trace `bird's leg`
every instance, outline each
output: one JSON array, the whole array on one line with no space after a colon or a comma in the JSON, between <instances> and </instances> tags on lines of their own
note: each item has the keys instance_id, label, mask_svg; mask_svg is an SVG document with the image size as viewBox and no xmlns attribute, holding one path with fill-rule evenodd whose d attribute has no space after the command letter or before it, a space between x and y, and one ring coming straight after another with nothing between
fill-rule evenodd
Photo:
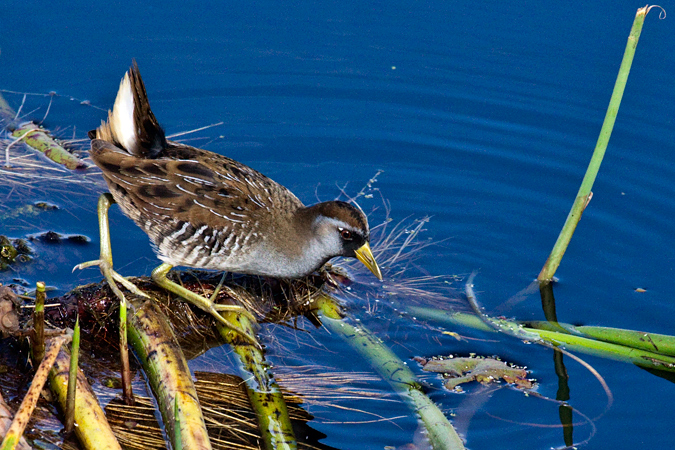
<instances>
[{"instance_id":1,"label":"bird's leg","mask_svg":"<svg viewBox=\"0 0 675 450\"><path fill-rule=\"evenodd\" d=\"M79 264L72 270L81 269L97 265L107 281L110 288L120 301L120 324L119 328L120 340L120 353L122 370L121 370L124 400L129 406L134 404L131 380L131 373L128 352L127 329L127 311L128 303L124 295L117 285L116 281L138 296L149 298L149 296L141 291L133 284L113 270L112 254L109 229L108 212L110 205L116 202L110 193L104 193L98 199L97 210L99 223L100 245L100 259Z\"/></svg>"},{"instance_id":2,"label":"bird's leg","mask_svg":"<svg viewBox=\"0 0 675 450\"><path fill-rule=\"evenodd\" d=\"M124 295L115 282L118 282L131 292L142 297L148 298L148 296L132 283L113 270L112 257L109 228L108 215L109 208L115 201L110 193L105 193L100 196L98 201L97 210L99 223L100 243L100 259L81 263L75 266L73 270L86 268L94 266L98 266L113 292L122 302L126 302Z\"/></svg>"},{"instance_id":3,"label":"bird's leg","mask_svg":"<svg viewBox=\"0 0 675 450\"><path fill-rule=\"evenodd\" d=\"M222 279L213 295L208 299L168 279L167 274L174 267L166 262L154 269L151 276L154 282L161 287L183 298L203 310L209 313L226 327L238 333L250 343L257 347L261 347L255 336L248 333L241 327L236 325L232 322L221 315L219 311L226 311L236 313L245 317L253 323L257 323L255 317L247 310L243 306L237 305L224 305L215 303L215 298L223 284L224 278Z\"/></svg>"}]
</instances>

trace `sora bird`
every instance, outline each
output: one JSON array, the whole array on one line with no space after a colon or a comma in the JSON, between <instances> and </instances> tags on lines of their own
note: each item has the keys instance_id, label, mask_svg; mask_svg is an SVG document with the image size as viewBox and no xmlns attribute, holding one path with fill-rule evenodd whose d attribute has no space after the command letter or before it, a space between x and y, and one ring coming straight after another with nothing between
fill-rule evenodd
<instances>
[{"instance_id":1,"label":"sora bird","mask_svg":"<svg viewBox=\"0 0 675 450\"><path fill-rule=\"evenodd\" d=\"M381 281L382 275L369 246L369 226L364 213L349 203L331 200L307 207L288 189L253 169L228 157L168 140L150 108L145 87L135 61L122 80L112 111L98 129L90 131L92 160L101 170L114 200L126 215L147 233L162 264L151 273L155 283L207 311L226 326L241 333L240 328L224 318L219 311L233 311L254 319L242 306L214 304L214 297L207 299L169 280L166 275L173 266L179 266L288 279L303 277L317 270L334 256L356 257ZM112 278L132 290L134 286L112 270L111 256L107 256L110 263L106 277L110 283ZM106 232L109 201L103 208L99 202L99 216L104 215ZM102 260L81 264L79 268L101 263Z\"/></svg>"}]
</instances>

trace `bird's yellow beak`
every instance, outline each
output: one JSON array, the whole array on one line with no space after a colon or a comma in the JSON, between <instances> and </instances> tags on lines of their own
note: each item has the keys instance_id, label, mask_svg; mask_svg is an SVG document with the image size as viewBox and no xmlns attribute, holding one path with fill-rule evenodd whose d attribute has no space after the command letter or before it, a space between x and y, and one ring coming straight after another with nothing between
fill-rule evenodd
<instances>
[{"instance_id":1,"label":"bird's yellow beak","mask_svg":"<svg viewBox=\"0 0 675 450\"><path fill-rule=\"evenodd\" d=\"M368 242L367 241L364 245L355 251L357 259L367 267L379 280L383 280L381 272L375 260Z\"/></svg>"}]
</instances>

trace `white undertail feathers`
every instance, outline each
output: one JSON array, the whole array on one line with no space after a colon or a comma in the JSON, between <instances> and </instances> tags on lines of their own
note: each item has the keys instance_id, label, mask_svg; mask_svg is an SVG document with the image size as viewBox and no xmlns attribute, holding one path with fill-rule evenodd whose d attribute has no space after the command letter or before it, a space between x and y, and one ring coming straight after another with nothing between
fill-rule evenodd
<instances>
[{"instance_id":1,"label":"white undertail feathers","mask_svg":"<svg viewBox=\"0 0 675 450\"><path fill-rule=\"evenodd\" d=\"M96 138L117 143L126 150L133 154L135 149L138 145L138 137L134 119L134 111L135 107L134 96L128 71L121 82L112 111L109 111L107 122L102 122L101 126L96 130Z\"/></svg>"}]
</instances>

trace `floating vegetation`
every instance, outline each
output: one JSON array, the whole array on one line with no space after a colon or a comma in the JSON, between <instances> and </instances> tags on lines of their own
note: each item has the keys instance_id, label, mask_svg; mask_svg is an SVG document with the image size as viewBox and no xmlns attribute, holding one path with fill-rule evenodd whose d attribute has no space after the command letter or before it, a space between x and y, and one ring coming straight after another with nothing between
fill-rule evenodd
<instances>
[{"instance_id":1,"label":"floating vegetation","mask_svg":"<svg viewBox=\"0 0 675 450\"><path fill-rule=\"evenodd\" d=\"M38 201L31 204L22 206L6 212L0 215L0 220L2 222L15 219L21 217L36 217L44 211L54 211L59 209L57 205L43 201Z\"/></svg>"},{"instance_id":2,"label":"floating vegetation","mask_svg":"<svg viewBox=\"0 0 675 450\"><path fill-rule=\"evenodd\" d=\"M37 234L29 235L28 239L32 241L38 241L43 243L52 244L66 242L77 244L86 244L90 242L90 238L82 235L74 234L68 234L64 235L54 231L45 231Z\"/></svg>"},{"instance_id":3,"label":"floating vegetation","mask_svg":"<svg viewBox=\"0 0 675 450\"><path fill-rule=\"evenodd\" d=\"M427 359L418 357L413 358L422 365L424 371L439 373L443 374L443 385L450 390L461 391L460 385L475 381L484 384L498 383L500 379L521 389L532 389L534 385L534 380L527 378L528 373L524 368L510 365L503 361L490 357L471 356L467 357L455 357L451 357Z\"/></svg>"},{"instance_id":4,"label":"floating vegetation","mask_svg":"<svg viewBox=\"0 0 675 450\"><path fill-rule=\"evenodd\" d=\"M0 123L4 123L5 128L8 133L8 142L5 149L5 161L4 166L6 170L12 168L10 156L10 148L21 142L28 147L41 153L49 159L71 170L85 169L90 167L66 149L64 145L52 136L49 130L34 122L30 121L26 122L19 119L21 108L16 113L0 94ZM26 98L24 94L24 99L21 106L22 108Z\"/></svg>"},{"instance_id":5,"label":"floating vegetation","mask_svg":"<svg viewBox=\"0 0 675 450\"><path fill-rule=\"evenodd\" d=\"M25 263L29 262L32 258L32 252L26 241L22 239L11 239L5 236L0 235L0 271L8 269L11 265Z\"/></svg>"}]
</instances>

